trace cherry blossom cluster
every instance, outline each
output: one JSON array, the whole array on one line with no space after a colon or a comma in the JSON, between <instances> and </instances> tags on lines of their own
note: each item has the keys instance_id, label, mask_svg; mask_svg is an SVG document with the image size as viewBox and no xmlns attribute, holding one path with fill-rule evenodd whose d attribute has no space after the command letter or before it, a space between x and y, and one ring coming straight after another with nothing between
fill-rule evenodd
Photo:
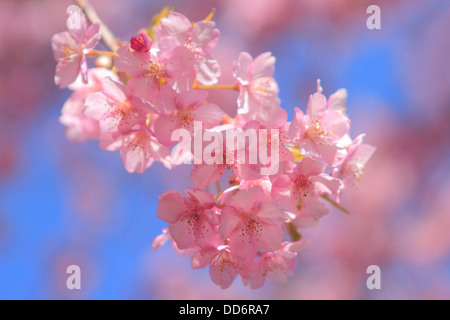
<instances>
[{"instance_id":1,"label":"cherry blossom cluster","mask_svg":"<svg viewBox=\"0 0 450 320\"><path fill-rule=\"evenodd\" d=\"M222 70L211 53L217 44L220 33L210 16L200 22L192 22L181 13L165 10L155 17L153 25L125 42L117 40L118 50L100 51L95 49L102 38L100 23L90 23L81 10L71 13L68 19L78 18L78 27L55 35L51 42L57 64L55 82L62 88L69 87L73 92L63 107L60 122L66 126L66 136L73 141L98 140L101 149L120 152L126 171L142 173L157 160L169 169L195 157L192 149L174 153L178 141L172 137L177 130L184 129L193 139L197 133L195 123L201 122L201 133L210 136L211 143L201 142L201 151L219 161L195 163L190 176L193 187L183 192L168 191L161 195L156 215L169 225L154 241L153 248L159 248L168 240L179 254L190 257L192 268L209 268L212 281L223 288L228 288L239 274L244 284L255 289L261 287L266 279L283 281L294 272L300 251L308 247L309 242L302 239L299 229L314 226L329 210L327 203L345 211L339 203L339 196L346 187L356 184L375 148L363 143L364 134L352 140L349 135L350 121L345 113L346 91L342 88L326 99L318 80L316 92L310 96L305 112L296 107L293 121L288 122L288 112L281 107L278 84L274 78L275 57L268 52L254 58L243 51L232 65L235 84L218 85ZM208 101L209 90L228 89L239 92L234 114L226 114L219 104ZM249 158L255 152L261 152L262 144L270 145L270 154L275 150L279 157L270 158L278 170L269 175L263 175L261 169L272 164L259 161L251 163L236 158L238 153ZM245 140L237 146L225 144L223 138L231 129L243 132L249 129L266 132L264 143ZM87 58L97 58L95 68L88 68Z\"/></svg>"}]
</instances>

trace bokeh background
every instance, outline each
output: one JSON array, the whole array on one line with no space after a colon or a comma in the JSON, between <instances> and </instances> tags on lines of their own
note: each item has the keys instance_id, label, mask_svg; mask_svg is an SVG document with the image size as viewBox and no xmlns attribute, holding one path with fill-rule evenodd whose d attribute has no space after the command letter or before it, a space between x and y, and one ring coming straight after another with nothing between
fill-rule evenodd
<instances>
[{"instance_id":1,"label":"bokeh background","mask_svg":"<svg viewBox=\"0 0 450 320\"><path fill-rule=\"evenodd\" d=\"M242 285L239 278L228 290L221 290L210 281L208 270L190 270L190 260L177 255L168 244L157 252L151 249L152 240L166 225L156 217L158 195L169 189L184 190L189 184L189 166L168 171L156 164L143 175L127 174L118 154L100 150L95 143L73 144L66 140L63 127L58 122L61 107L70 94L69 90L58 90L53 81L55 66L50 46L51 35L65 30L66 10L71 0L0 0L0 299L350 299L450 299L450 0L387 0L383 1L323 0L174 0L170 1L142 0L92 0L99 14L117 36L126 40L148 24L152 16L168 4L195 21L205 18L212 8L216 8L215 20L222 33L214 53L223 67L222 83L231 81L230 65L241 50L255 55L270 50L277 58L276 78L280 84L282 104L292 118L294 105L305 109L309 94L315 91L315 80L320 77L326 96L344 86L349 92L348 111L352 121L352 136L367 132L367 142L378 147L359 186L344 193L343 204L353 213L348 216L333 210L314 228L303 231L305 238L312 241L312 246L304 252L296 272L286 284L268 282L262 289L254 291ZM73 263L82 268L82 291L66 290L66 267ZM380 265L382 273L382 290L369 291L366 287L366 268L373 264ZM368 30L366 9L371 4L380 5L382 15L382 30ZM226 107L232 104L237 95L228 92L211 95L211 100Z\"/></svg>"}]
</instances>

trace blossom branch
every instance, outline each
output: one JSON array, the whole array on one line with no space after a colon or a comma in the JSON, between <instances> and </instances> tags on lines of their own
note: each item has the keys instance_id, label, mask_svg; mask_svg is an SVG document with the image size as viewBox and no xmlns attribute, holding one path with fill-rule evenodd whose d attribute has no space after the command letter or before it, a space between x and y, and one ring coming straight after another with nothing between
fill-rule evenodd
<instances>
[{"instance_id":1,"label":"blossom branch","mask_svg":"<svg viewBox=\"0 0 450 320\"><path fill-rule=\"evenodd\" d=\"M238 83L229 85L228 84L222 85L223 84L215 85L201 85L197 83L193 87L193 89L200 90L231 90L240 91L240 87L239 87Z\"/></svg>"},{"instance_id":2,"label":"blossom branch","mask_svg":"<svg viewBox=\"0 0 450 320\"><path fill-rule=\"evenodd\" d=\"M321 197L326 200L330 203L332 204L332 206L338 209L347 214L350 214L350 212L345 208L338 203L332 199L327 195L322 195Z\"/></svg>"},{"instance_id":3,"label":"blossom branch","mask_svg":"<svg viewBox=\"0 0 450 320\"><path fill-rule=\"evenodd\" d=\"M114 52L118 50L120 46L117 40L111 31L102 21L91 4L90 4L89 0L73 0L82 10L91 23L99 23L103 42L104 42L107 47Z\"/></svg>"}]
</instances>

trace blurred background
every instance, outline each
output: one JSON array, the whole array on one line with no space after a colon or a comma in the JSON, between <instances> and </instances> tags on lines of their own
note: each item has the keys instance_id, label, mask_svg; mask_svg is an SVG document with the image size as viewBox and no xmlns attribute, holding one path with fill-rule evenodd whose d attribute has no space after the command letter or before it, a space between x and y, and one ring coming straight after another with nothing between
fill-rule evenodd
<instances>
[{"instance_id":1,"label":"blurred background","mask_svg":"<svg viewBox=\"0 0 450 320\"><path fill-rule=\"evenodd\" d=\"M367 132L366 142L378 147L359 186L345 192L342 204L352 212L349 216L333 210L314 228L302 232L312 245L303 255L295 273L286 284L266 282L263 288L255 291L243 286L238 278L228 290L221 290L210 281L208 270L191 270L189 259L178 256L168 244L156 252L150 244L166 225L155 216L159 195L169 189L184 190L189 184L189 166L181 166L169 172L157 163L143 175L127 174L118 154L100 150L95 142L74 145L65 139L63 126L58 122L62 105L70 94L70 90L58 90L53 81L55 66L50 45L51 35L65 30L66 8L73 2L58 0L0 0L0 299L438 299L450 299L450 92L450 2L446 0L351 1L347 0L174 0L170 1L142 0L92 0L97 12L118 37L127 40L141 28L148 25L152 16L166 6L172 6L193 20L201 20L216 7L215 21L222 34L214 53L223 68L222 84L231 82L231 64L241 50L256 55L269 50L277 57L275 76L280 86L282 105L292 118L294 106L305 109L309 95L315 91L316 79L320 77L326 96L343 87L348 90L348 113L352 121L352 137ZM66 290L66 267L72 264L80 265L82 272L82 291ZM366 288L367 267L374 264L382 268L382 289L371 291ZM382 30L368 30L366 9L371 3L381 6ZM210 100L227 108L234 103L236 93L213 93Z\"/></svg>"}]
</instances>

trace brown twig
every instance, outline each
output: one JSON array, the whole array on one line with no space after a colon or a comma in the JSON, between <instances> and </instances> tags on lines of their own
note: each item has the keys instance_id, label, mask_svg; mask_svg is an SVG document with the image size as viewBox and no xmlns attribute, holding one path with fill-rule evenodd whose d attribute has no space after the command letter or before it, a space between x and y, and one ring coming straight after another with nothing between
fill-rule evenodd
<instances>
[{"instance_id":1,"label":"brown twig","mask_svg":"<svg viewBox=\"0 0 450 320\"><path fill-rule=\"evenodd\" d=\"M111 31L102 21L98 15L93 7L88 0L74 0L75 3L82 9L88 20L92 23L100 23L100 30L102 35L102 39L106 46L111 50L115 52L120 46L117 40Z\"/></svg>"},{"instance_id":2,"label":"brown twig","mask_svg":"<svg viewBox=\"0 0 450 320\"><path fill-rule=\"evenodd\" d=\"M332 199L327 195L322 195L321 197L329 202L336 208L347 214L350 214L350 212L345 208Z\"/></svg>"}]
</instances>

